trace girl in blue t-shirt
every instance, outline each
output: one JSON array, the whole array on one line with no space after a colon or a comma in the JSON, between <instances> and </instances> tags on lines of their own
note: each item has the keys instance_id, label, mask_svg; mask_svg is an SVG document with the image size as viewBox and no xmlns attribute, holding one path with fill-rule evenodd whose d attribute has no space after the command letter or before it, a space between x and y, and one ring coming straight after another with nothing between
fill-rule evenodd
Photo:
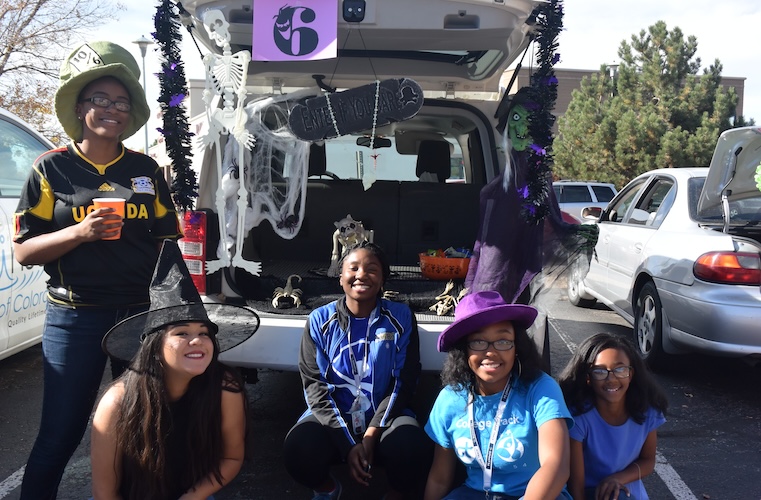
<instances>
[{"instance_id":1,"label":"girl in blue t-shirt","mask_svg":"<svg viewBox=\"0 0 761 500\"><path fill-rule=\"evenodd\" d=\"M608 500L620 498L643 500L649 499L641 479L654 471L657 439L657 428L665 422L664 416L668 405L667 399L629 339L606 333L600 333L590 337L583 342L559 377L559 382L569 408L574 416L575 426L570 430L571 446L571 470L569 489L575 500Z\"/></svg>"},{"instance_id":2,"label":"girl in blue t-shirt","mask_svg":"<svg viewBox=\"0 0 761 500\"><path fill-rule=\"evenodd\" d=\"M437 397L425 429L435 444L434 459L426 484L425 500L542 499L570 499L564 487L569 474L569 448L568 427L573 424L557 383L541 369L541 363L536 347L526 332L536 318L537 310L531 306L506 303L497 291L480 291L465 296L455 308L455 320L438 338L439 351L448 353L441 379L446 384ZM454 473L458 461L465 466L467 477L463 485L454 484Z\"/></svg>"}]
</instances>

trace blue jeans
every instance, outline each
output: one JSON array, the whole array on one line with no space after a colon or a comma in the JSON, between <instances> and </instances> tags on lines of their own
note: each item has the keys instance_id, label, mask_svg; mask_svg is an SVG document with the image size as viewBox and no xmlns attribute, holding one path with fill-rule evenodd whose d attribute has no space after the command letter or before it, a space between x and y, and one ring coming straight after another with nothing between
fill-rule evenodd
<instances>
[{"instance_id":1,"label":"blue jeans","mask_svg":"<svg viewBox=\"0 0 761 500\"><path fill-rule=\"evenodd\" d=\"M147 309L147 305L128 308L65 307L48 301L42 341L43 357L43 379L44 383L42 413L38 435L27 463L21 489L21 500L47 500L56 498L58 487L66 465L78 446L87 427L90 415L98 394L107 358L101 347L101 341L106 332L120 320Z\"/></svg>"},{"instance_id":2,"label":"blue jeans","mask_svg":"<svg viewBox=\"0 0 761 500\"><path fill-rule=\"evenodd\" d=\"M518 497L496 493L492 493L487 497L484 491L480 491L472 489L464 485L460 486L461 487L456 488L446 495L443 500L484 500L485 498L497 500L522 500L523 497ZM571 497L564 491L557 498L557 500L570 500Z\"/></svg>"}]
</instances>

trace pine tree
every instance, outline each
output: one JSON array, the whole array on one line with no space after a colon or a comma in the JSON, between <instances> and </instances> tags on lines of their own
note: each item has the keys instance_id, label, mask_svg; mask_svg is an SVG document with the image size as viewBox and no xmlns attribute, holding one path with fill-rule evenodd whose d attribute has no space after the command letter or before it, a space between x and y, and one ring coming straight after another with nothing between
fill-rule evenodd
<instances>
[{"instance_id":1,"label":"pine tree","mask_svg":"<svg viewBox=\"0 0 761 500\"><path fill-rule=\"evenodd\" d=\"M621 63L618 67L602 65L599 73L583 79L580 88L574 91L567 111L559 121L559 136L555 143L555 172L559 178L594 179L613 183L620 187L639 174L656 168L708 165L718 137L725 129L746 124L742 116L734 118L738 98L733 88L725 89L721 86L721 63L717 60L699 75L701 60L695 57L698 45L695 36L685 38L678 26L669 32L664 21L660 21L630 38L630 44L623 40L618 52Z\"/></svg>"}]
</instances>

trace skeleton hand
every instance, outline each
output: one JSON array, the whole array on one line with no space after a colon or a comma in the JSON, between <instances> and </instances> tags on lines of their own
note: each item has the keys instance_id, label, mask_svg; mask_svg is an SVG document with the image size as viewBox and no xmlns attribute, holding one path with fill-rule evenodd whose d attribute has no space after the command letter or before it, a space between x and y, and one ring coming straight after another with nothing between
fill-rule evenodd
<instances>
[{"instance_id":1,"label":"skeleton hand","mask_svg":"<svg viewBox=\"0 0 761 500\"><path fill-rule=\"evenodd\" d=\"M203 147L206 148L214 144L218 143L220 137L223 133L224 129L223 125L216 121L215 117L209 117L209 130L204 134L198 137L198 140Z\"/></svg>"},{"instance_id":2,"label":"skeleton hand","mask_svg":"<svg viewBox=\"0 0 761 500\"><path fill-rule=\"evenodd\" d=\"M262 266L261 262L248 261L244 259L241 256L237 255L233 258L232 265L244 270L255 276L260 276L261 272Z\"/></svg>"},{"instance_id":3,"label":"skeleton hand","mask_svg":"<svg viewBox=\"0 0 761 500\"><path fill-rule=\"evenodd\" d=\"M233 134L240 146L246 149L251 149L254 147L256 140L254 136L247 130L242 126L236 126L233 131Z\"/></svg>"}]
</instances>

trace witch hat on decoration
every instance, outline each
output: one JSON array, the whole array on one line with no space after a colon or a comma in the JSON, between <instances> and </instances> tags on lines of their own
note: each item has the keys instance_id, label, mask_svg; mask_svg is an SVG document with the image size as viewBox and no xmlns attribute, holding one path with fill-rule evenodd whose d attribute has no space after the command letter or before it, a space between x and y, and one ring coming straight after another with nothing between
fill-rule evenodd
<instances>
[{"instance_id":1,"label":"witch hat on decoration","mask_svg":"<svg viewBox=\"0 0 761 500\"><path fill-rule=\"evenodd\" d=\"M210 303L203 303L192 279L176 242L171 240L164 240L149 289L150 303L149 310L127 318L117 324L108 331L102 342L102 348L109 356L130 362L139 349L143 339L169 325L180 322L201 322L207 324L210 332L216 339L220 353L232 348L250 338L258 328L260 323L258 315L252 310L246 307L228 304Z\"/></svg>"}]
</instances>

